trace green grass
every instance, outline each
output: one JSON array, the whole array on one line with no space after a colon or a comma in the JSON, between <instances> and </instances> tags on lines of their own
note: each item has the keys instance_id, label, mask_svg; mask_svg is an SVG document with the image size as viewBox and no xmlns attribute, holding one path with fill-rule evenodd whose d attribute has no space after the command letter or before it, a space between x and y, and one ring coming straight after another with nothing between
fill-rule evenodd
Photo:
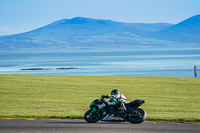
<instances>
[{"instance_id":1,"label":"green grass","mask_svg":"<svg viewBox=\"0 0 200 133\"><path fill-rule=\"evenodd\" d=\"M0 117L3 118L83 118L84 113L89 109L89 104L95 99L103 95L110 94L111 89L117 89L130 100L140 99L147 102L141 106L148 114L147 120L163 120L183 122L187 121L194 122L200 122L200 78L178 77L131 77L109 76L76 76L54 75L0 75Z\"/></svg>"}]
</instances>

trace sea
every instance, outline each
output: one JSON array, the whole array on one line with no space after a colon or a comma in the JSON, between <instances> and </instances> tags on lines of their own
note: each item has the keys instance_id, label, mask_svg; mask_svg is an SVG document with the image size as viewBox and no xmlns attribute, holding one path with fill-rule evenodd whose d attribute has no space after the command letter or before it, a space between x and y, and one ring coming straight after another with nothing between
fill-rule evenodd
<instances>
[{"instance_id":1,"label":"sea","mask_svg":"<svg viewBox=\"0 0 200 133\"><path fill-rule=\"evenodd\" d=\"M67 49L63 50L52 50L0 50L0 74L20 74L43 75L77 75L100 76L157 76L180 77L194 77L194 65L200 66L200 49Z\"/></svg>"}]
</instances>

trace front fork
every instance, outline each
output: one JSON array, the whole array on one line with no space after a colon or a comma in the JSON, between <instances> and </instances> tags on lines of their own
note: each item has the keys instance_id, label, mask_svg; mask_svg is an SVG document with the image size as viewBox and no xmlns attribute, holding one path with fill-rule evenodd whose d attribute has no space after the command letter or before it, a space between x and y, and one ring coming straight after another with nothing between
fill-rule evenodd
<instances>
[{"instance_id":1,"label":"front fork","mask_svg":"<svg viewBox=\"0 0 200 133\"><path fill-rule=\"evenodd\" d=\"M96 112L97 110L97 108L93 108L95 107L91 108L91 112L87 115L91 118L91 117L95 117L97 115L94 113L98 113ZM94 116L94 114L95 114L95 115Z\"/></svg>"}]
</instances>

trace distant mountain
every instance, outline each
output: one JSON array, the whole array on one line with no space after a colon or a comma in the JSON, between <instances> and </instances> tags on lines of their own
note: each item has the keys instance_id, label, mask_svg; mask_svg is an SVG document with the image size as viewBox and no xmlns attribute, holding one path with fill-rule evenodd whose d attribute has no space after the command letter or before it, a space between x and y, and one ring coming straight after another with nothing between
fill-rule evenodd
<instances>
[{"instance_id":1,"label":"distant mountain","mask_svg":"<svg viewBox=\"0 0 200 133\"><path fill-rule=\"evenodd\" d=\"M157 39L167 40L181 42L196 43L200 43L200 15L196 15L181 22L177 24L161 30L156 32L152 34L151 33L151 37L153 37Z\"/></svg>"},{"instance_id":2,"label":"distant mountain","mask_svg":"<svg viewBox=\"0 0 200 133\"><path fill-rule=\"evenodd\" d=\"M63 19L52 23L48 25L35 30L24 33L12 35L4 36L0 36L0 49L4 49L33 48L102 48L109 47L113 48L130 47L163 47L172 46L185 45L190 46L190 43L192 43L199 47L200 37L200 14L175 25L164 23L144 24L146 23L129 23L117 22L109 20L94 19L88 18L78 17L70 19Z\"/></svg>"},{"instance_id":3,"label":"distant mountain","mask_svg":"<svg viewBox=\"0 0 200 133\"><path fill-rule=\"evenodd\" d=\"M142 23L127 23L117 22L109 20L94 19L79 17L71 19L63 19L52 23L48 25L32 31L15 35L3 36L0 37L0 48L14 49L17 48L52 48L85 47L127 47L144 45L149 44L156 45L159 43L167 43L162 41L160 42L157 40L148 38L149 35L160 30L171 26L171 24L165 23L146 24Z\"/></svg>"}]
</instances>

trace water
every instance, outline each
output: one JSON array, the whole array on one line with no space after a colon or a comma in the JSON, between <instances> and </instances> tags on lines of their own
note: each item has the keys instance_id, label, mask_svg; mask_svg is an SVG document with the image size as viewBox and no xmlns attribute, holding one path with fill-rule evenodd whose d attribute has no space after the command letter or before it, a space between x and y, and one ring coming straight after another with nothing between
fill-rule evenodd
<instances>
[{"instance_id":1,"label":"water","mask_svg":"<svg viewBox=\"0 0 200 133\"><path fill-rule=\"evenodd\" d=\"M200 49L178 50L132 50L128 49L124 50L98 50L72 49L70 50L34 51L0 51L0 74L26 74L49 75L87 75L110 76L163 76L186 77L194 77L194 65L200 65ZM30 68L42 68L46 70L20 70L23 69L27 69ZM59 68L72 68L78 68L76 69L56 69Z\"/></svg>"}]
</instances>

